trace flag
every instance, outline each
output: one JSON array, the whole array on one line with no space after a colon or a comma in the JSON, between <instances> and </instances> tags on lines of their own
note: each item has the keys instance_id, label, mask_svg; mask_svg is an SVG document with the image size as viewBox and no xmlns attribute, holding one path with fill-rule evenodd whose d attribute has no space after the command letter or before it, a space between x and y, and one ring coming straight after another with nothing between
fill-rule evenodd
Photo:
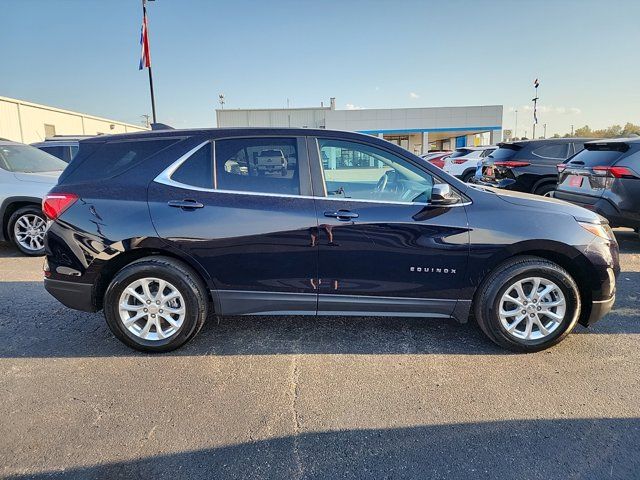
<instances>
[{"instance_id":1,"label":"flag","mask_svg":"<svg viewBox=\"0 0 640 480\"><path fill-rule=\"evenodd\" d=\"M536 78L534 82L534 87L537 89L539 85L539 82L537 78Z\"/></svg>"},{"instance_id":2,"label":"flag","mask_svg":"<svg viewBox=\"0 0 640 480\"><path fill-rule=\"evenodd\" d=\"M143 19L141 29L140 46L141 44L141 56L139 64L139 70L142 70L144 68L150 68L151 64L150 59L150 53L147 21L146 10L145 10L143 15Z\"/></svg>"}]
</instances>

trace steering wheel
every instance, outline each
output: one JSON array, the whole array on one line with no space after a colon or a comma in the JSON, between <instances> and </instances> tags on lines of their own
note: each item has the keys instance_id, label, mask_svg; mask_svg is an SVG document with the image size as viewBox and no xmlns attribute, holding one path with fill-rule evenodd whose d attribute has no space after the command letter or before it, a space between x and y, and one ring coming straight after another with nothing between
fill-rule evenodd
<instances>
[{"instance_id":1,"label":"steering wheel","mask_svg":"<svg viewBox=\"0 0 640 480\"><path fill-rule=\"evenodd\" d=\"M380 178L376 185L375 190L378 193L383 193L386 189L389 183L389 178L388 173L390 172L385 172Z\"/></svg>"}]
</instances>

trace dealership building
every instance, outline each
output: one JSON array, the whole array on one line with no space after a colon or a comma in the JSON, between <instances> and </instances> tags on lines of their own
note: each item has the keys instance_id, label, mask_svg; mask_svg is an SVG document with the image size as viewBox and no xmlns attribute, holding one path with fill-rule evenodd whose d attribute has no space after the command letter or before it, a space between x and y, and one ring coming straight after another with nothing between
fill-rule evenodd
<instances>
[{"instance_id":1,"label":"dealership building","mask_svg":"<svg viewBox=\"0 0 640 480\"><path fill-rule=\"evenodd\" d=\"M302 108L257 109L216 109L217 127L297 127L352 131L374 135L397 144L416 154L424 153L430 150L447 150L467 146L494 144L502 140L502 128L503 106L497 105L449 107L408 108L339 110L335 108L335 99L331 98L329 106Z\"/></svg>"},{"instance_id":2,"label":"dealership building","mask_svg":"<svg viewBox=\"0 0 640 480\"><path fill-rule=\"evenodd\" d=\"M96 135L144 131L149 130L143 126L131 124L109 119L16 99L0 96L0 138L26 143L38 142L56 135Z\"/></svg>"}]
</instances>

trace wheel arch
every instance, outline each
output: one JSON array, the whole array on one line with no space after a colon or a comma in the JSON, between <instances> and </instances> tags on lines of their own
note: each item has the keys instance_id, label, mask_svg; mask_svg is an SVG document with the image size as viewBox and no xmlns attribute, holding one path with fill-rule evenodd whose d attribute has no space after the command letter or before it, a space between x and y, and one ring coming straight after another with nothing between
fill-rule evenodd
<instances>
[{"instance_id":1,"label":"wheel arch","mask_svg":"<svg viewBox=\"0 0 640 480\"><path fill-rule=\"evenodd\" d=\"M597 273L589 261L580 251L569 245L560 242L548 240L530 240L515 244L488 259L485 264L487 268L482 269L482 275L477 283L477 287L474 293L472 304L476 302L476 297L482 284L495 269L504 262L520 256L532 256L554 262L567 271L577 283L581 298L581 314L578 322L584 325L590 314L594 289L593 279L597 277Z\"/></svg>"},{"instance_id":2,"label":"wheel arch","mask_svg":"<svg viewBox=\"0 0 640 480\"><path fill-rule=\"evenodd\" d=\"M171 258L182 262L195 272L200 278L206 287L208 298L212 305L216 305L212 293L213 282L210 276L200 264L189 256L170 248L155 247L142 247L136 248L122 252L108 260L102 266L96 281L96 286L94 290L94 302L98 310L103 308L103 303L104 295L111 281L120 270L133 262L147 257L162 256Z\"/></svg>"},{"instance_id":3,"label":"wheel arch","mask_svg":"<svg viewBox=\"0 0 640 480\"><path fill-rule=\"evenodd\" d=\"M12 214L19 209L28 206L36 206L41 208L42 199L38 197L24 196L13 196L15 197L10 197L4 200L0 206L0 218L1 222L0 227L0 241L6 241L10 240L10 233L8 227L8 223Z\"/></svg>"},{"instance_id":4,"label":"wheel arch","mask_svg":"<svg viewBox=\"0 0 640 480\"><path fill-rule=\"evenodd\" d=\"M557 175L548 175L536 181L533 185L531 189L531 193L533 193L541 187L547 185L551 184L556 185L558 180Z\"/></svg>"}]
</instances>

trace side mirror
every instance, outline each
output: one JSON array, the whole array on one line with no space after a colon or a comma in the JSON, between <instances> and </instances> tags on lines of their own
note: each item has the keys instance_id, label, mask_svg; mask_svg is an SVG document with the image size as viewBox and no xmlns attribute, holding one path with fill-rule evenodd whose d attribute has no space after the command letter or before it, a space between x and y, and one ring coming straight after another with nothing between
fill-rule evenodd
<instances>
[{"instance_id":1,"label":"side mirror","mask_svg":"<svg viewBox=\"0 0 640 480\"><path fill-rule=\"evenodd\" d=\"M434 184L432 188L431 195L430 203L434 205L449 205L454 204L458 202L458 196L452 193L450 185L446 184Z\"/></svg>"}]
</instances>

